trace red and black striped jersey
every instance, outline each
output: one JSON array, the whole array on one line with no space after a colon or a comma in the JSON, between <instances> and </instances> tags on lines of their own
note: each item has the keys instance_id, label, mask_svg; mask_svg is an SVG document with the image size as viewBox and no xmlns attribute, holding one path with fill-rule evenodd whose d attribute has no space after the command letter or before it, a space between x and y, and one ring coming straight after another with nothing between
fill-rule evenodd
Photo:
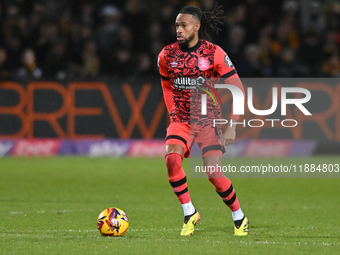
<instances>
[{"instance_id":1,"label":"red and black striped jersey","mask_svg":"<svg viewBox=\"0 0 340 255\"><path fill-rule=\"evenodd\" d=\"M213 94L216 92L213 88L213 81L218 81L218 78L228 78L234 75L238 77L235 69L228 56L219 46L205 40L199 40L196 46L182 51L178 42L165 46L158 56L158 63L164 94L165 100L170 116L172 122L186 122L190 120L190 116L200 116L201 107L194 107L196 104L192 104L192 100L197 101L197 105L200 106L200 102L202 90L198 90L199 86L205 83L204 88ZM207 101L207 113L213 117L221 116L221 108L212 98L208 96Z\"/></svg>"}]
</instances>

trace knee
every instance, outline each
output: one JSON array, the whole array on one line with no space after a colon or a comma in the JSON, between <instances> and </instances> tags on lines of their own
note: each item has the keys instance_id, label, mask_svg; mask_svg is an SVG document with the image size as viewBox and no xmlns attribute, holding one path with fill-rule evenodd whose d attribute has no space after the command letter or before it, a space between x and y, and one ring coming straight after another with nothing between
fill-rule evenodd
<instances>
[{"instance_id":1,"label":"knee","mask_svg":"<svg viewBox=\"0 0 340 255\"><path fill-rule=\"evenodd\" d=\"M170 153L168 154L167 154L165 158L166 158L166 164L168 171L174 170L175 169L181 168L182 159L181 155L180 155L176 153Z\"/></svg>"}]
</instances>

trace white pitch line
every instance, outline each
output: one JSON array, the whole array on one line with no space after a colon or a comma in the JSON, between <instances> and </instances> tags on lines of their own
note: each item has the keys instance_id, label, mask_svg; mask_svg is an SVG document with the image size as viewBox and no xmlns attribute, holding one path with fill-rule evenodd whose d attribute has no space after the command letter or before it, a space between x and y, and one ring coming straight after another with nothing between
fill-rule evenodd
<instances>
[{"instance_id":1,"label":"white pitch line","mask_svg":"<svg viewBox=\"0 0 340 255\"><path fill-rule=\"evenodd\" d=\"M339 241L338 243L334 243L320 242L321 243L313 242L297 242L289 243L285 242L269 241L243 241L241 240L236 243L251 245L257 245L255 244L265 245L293 245L304 246L304 245L308 246L312 245L333 246L338 246L340 245ZM85 230L70 229L58 230L26 230L22 233L18 234L16 234L17 230L11 229L13 230L6 230L6 232L9 231L18 236L22 236L26 233L44 233L67 232L84 233L93 232L97 232L99 231L95 229ZM128 232L143 232L154 231L158 232L163 231L170 231L172 232L180 230L178 229L167 229L163 228L165 229L154 230L156 229L129 229ZM235 241L229 240L224 240L226 241L220 240L206 240L206 242L219 243L226 243L235 244ZM167 239L167 238L160 240L157 236L157 241L174 241L178 242L178 239ZM11 235L13 234L5 234L0 232L1 237L2 236ZM66 236L69 238L70 237L75 237L73 236ZM195 229L198 230L205 230L203 229ZM99 234L97 238L100 238ZM182 241L184 240L183 238Z\"/></svg>"},{"instance_id":2,"label":"white pitch line","mask_svg":"<svg viewBox=\"0 0 340 255\"><path fill-rule=\"evenodd\" d=\"M43 210L33 211L16 211L4 212L0 212L0 214L35 214L52 213L65 213L82 212L93 212L96 210L90 209L86 209L72 210L65 209L61 210L53 210L47 211Z\"/></svg>"}]
</instances>

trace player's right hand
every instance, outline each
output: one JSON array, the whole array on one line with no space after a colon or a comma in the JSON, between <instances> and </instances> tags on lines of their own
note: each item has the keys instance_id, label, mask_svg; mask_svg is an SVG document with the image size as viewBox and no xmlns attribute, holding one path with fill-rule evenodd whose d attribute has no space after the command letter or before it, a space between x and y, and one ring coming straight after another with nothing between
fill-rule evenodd
<instances>
[{"instance_id":1,"label":"player's right hand","mask_svg":"<svg viewBox=\"0 0 340 255\"><path fill-rule=\"evenodd\" d=\"M228 126L225 131L224 131L222 135L221 142L222 147L223 149L225 145L226 146L233 144L234 141L236 136L236 132L235 129L236 125L232 126Z\"/></svg>"}]
</instances>

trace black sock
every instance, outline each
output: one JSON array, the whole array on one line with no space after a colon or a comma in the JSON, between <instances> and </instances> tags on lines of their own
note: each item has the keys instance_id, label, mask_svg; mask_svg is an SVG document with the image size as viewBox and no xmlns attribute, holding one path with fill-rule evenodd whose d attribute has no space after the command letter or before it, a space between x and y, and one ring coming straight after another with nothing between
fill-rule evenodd
<instances>
[{"instance_id":1,"label":"black sock","mask_svg":"<svg viewBox=\"0 0 340 255\"><path fill-rule=\"evenodd\" d=\"M184 219L184 223L187 223L190 218L191 217L197 212L195 209L195 212L193 214L185 216Z\"/></svg>"},{"instance_id":2,"label":"black sock","mask_svg":"<svg viewBox=\"0 0 340 255\"><path fill-rule=\"evenodd\" d=\"M238 228L240 227L242 223L245 218L245 216L240 220L238 220L234 221L234 223L237 229Z\"/></svg>"}]
</instances>

